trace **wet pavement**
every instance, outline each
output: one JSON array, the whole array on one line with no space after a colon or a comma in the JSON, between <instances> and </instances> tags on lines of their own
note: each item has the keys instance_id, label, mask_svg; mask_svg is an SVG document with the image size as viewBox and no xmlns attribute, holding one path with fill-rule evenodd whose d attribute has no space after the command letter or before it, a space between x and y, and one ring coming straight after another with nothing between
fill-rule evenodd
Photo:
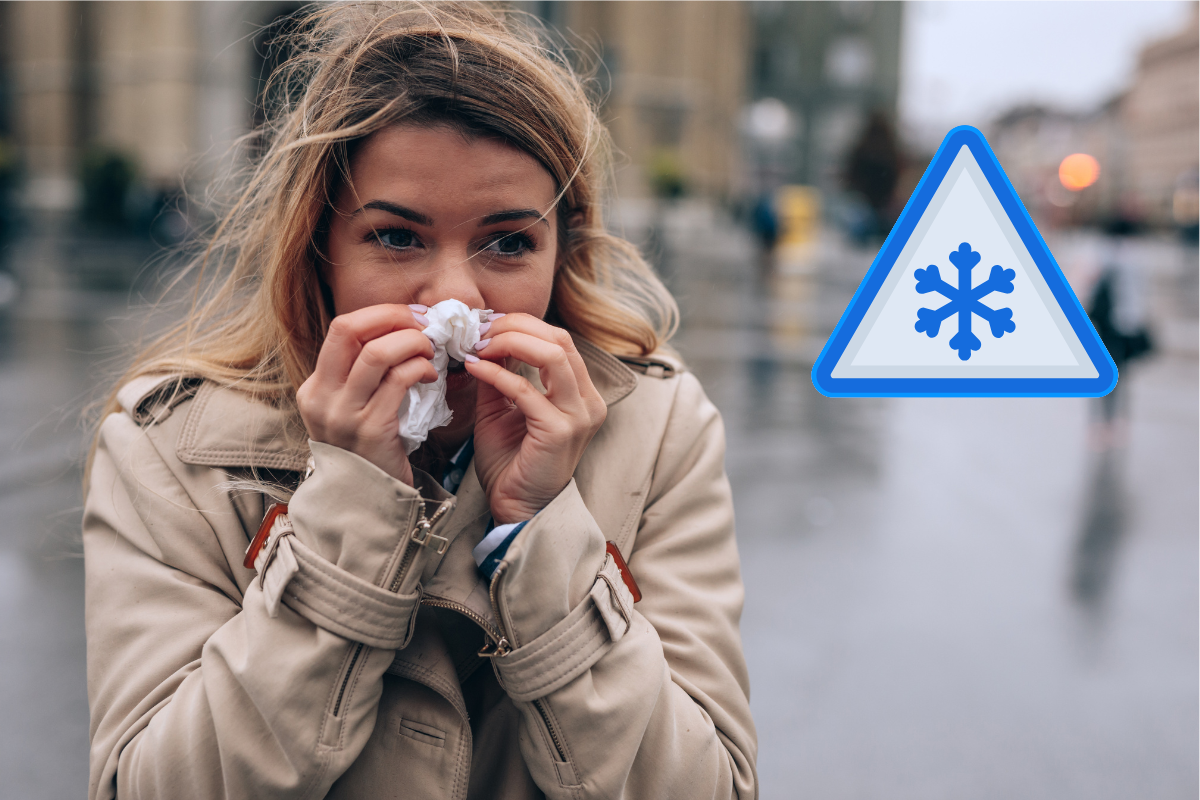
<instances>
[{"instance_id":1,"label":"wet pavement","mask_svg":"<svg viewBox=\"0 0 1200 800\"><path fill-rule=\"evenodd\" d=\"M756 291L751 277L716 268L699 283L680 288L691 317L678 345L725 416L747 598L743 630L759 739L763 798L1189 798L1197 796L1198 546L1196 255L1168 241L1149 241L1139 248L1160 352L1121 376L1127 424L1106 432L1098 422L1098 402L1079 399L827 399L815 392L809 378L812 361L874 255L826 243ZM1062 237L1060 258L1069 274L1088 243Z\"/></svg>"},{"instance_id":2,"label":"wet pavement","mask_svg":"<svg viewBox=\"0 0 1200 800\"><path fill-rule=\"evenodd\" d=\"M684 308L685 325L676 344L725 416L747 598L743 631L759 738L763 798L1194 798L1198 784L1198 388L1194 254L1164 239L1143 246L1159 352L1121 376L1128 425L1102 436L1095 403L1083 400L831 400L816 394L809 379L810 364L872 258L827 234L811 252L789 256L769 280L757 275L749 240L733 227L682 221L660 234L671 254L664 266ZM87 737L78 464L86 444L78 411L138 326L120 284L147 252L137 243L71 243L43 235L19 243L9 263L33 265L21 273L27 293L0 316L0 670L0 797L59 798L85 794Z\"/></svg>"},{"instance_id":3,"label":"wet pavement","mask_svg":"<svg viewBox=\"0 0 1200 800\"><path fill-rule=\"evenodd\" d=\"M15 302L0 312L0 797L45 798L86 797L88 732L83 605L83 565L80 557L81 467L88 442L82 413L120 363L121 345L142 329L139 292L118 288L129 283L154 248L146 242L104 238L84 239L57 235L60 223L47 220L46 228L4 248L4 266L16 273L24 290Z\"/></svg>"}]
</instances>

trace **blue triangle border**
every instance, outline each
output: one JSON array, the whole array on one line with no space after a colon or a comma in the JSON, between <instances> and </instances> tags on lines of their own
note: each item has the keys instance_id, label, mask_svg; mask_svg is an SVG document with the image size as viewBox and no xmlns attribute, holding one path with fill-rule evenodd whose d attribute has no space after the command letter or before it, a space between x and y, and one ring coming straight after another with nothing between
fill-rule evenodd
<instances>
[{"instance_id":1,"label":"blue triangle border","mask_svg":"<svg viewBox=\"0 0 1200 800\"><path fill-rule=\"evenodd\" d=\"M1118 377L1116 366L981 132L972 126L960 126L949 131L812 368L811 377L816 390L827 397L1000 397L1098 397L1108 394L1116 385ZM904 248L957 155L964 144L970 150L1097 371L1097 378L833 378L831 374Z\"/></svg>"}]
</instances>

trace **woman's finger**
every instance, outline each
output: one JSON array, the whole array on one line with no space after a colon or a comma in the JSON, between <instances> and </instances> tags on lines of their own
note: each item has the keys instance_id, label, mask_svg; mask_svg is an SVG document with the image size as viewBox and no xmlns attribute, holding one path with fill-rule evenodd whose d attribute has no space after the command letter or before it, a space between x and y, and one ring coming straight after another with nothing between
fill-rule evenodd
<instances>
[{"instance_id":1,"label":"woman's finger","mask_svg":"<svg viewBox=\"0 0 1200 800\"><path fill-rule=\"evenodd\" d=\"M411 359L418 359L426 364L436 380L436 374L428 360L434 356L434 349L428 338L421 331L406 329L385 334L364 343L345 380L345 389L348 401L353 405L365 406L390 370ZM414 383L425 371L421 370L414 378Z\"/></svg>"},{"instance_id":2,"label":"woman's finger","mask_svg":"<svg viewBox=\"0 0 1200 800\"><path fill-rule=\"evenodd\" d=\"M555 419L563 419L563 412L544 396L525 378L509 371L499 364L489 361L482 361L466 364L467 371L478 380L494 388L509 400L513 402L529 421L539 421L547 425L551 425Z\"/></svg>"},{"instance_id":3,"label":"woman's finger","mask_svg":"<svg viewBox=\"0 0 1200 800\"><path fill-rule=\"evenodd\" d=\"M600 397L593 385L585 363L579 353L569 332L528 314L516 313L506 315L494 321L487 333L494 338L501 333L513 331L524 333L557 345L565 352L581 394L593 394Z\"/></svg>"},{"instance_id":4,"label":"woman's finger","mask_svg":"<svg viewBox=\"0 0 1200 800\"><path fill-rule=\"evenodd\" d=\"M407 329L422 330L424 326L414 318L414 312L406 305L382 304L364 308L338 316L332 320L318 356L314 374L318 374L321 381L339 384L345 380L365 344L370 341L391 332Z\"/></svg>"},{"instance_id":5,"label":"woman's finger","mask_svg":"<svg viewBox=\"0 0 1200 800\"><path fill-rule=\"evenodd\" d=\"M412 358L391 368L384 374L364 409L369 417L395 420L403 400L409 389L418 382L425 383L436 381L437 373L428 359L422 358Z\"/></svg>"},{"instance_id":6,"label":"woman's finger","mask_svg":"<svg viewBox=\"0 0 1200 800\"><path fill-rule=\"evenodd\" d=\"M518 331L504 331L490 338L484 349L476 349L481 358L496 362L511 356L538 369L550 401L560 408L574 408L581 398L578 380L565 350L558 344Z\"/></svg>"},{"instance_id":7,"label":"woman's finger","mask_svg":"<svg viewBox=\"0 0 1200 800\"><path fill-rule=\"evenodd\" d=\"M477 421L481 418L500 412L512 407L511 401L494 386L481 380L476 380L476 405Z\"/></svg>"}]
</instances>

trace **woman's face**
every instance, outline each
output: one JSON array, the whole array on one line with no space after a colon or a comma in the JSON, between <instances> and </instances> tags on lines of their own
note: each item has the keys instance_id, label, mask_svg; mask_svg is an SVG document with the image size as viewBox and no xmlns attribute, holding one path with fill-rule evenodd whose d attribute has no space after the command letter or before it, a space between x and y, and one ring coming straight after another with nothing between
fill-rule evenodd
<instances>
[{"instance_id":1,"label":"woman's face","mask_svg":"<svg viewBox=\"0 0 1200 800\"><path fill-rule=\"evenodd\" d=\"M339 190L330 224L323 278L331 290L336 315L381 303L432 305L453 297L473 308L489 308L503 313L524 312L542 318L549 305L557 252L555 184L548 172L531 156L498 140L467 137L451 128L396 125L373 134L360 145L351 161L351 181Z\"/></svg>"},{"instance_id":2,"label":"woman's face","mask_svg":"<svg viewBox=\"0 0 1200 800\"><path fill-rule=\"evenodd\" d=\"M452 297L472 308L488 308L502 313L524 312L541 319L548 309L556 264L558 219L552 206L556 187L551 175L531 156L498 140L467 137L449 127L398 125L377 132L364 141L351 159L351 181L337 192L321 274L331 292L336 315L383 303L432 305ZM450 426L433 432L434 438L454 443L466 437L474 422L474 379L455 363L447 379L447 400L455 416Z\"/></svg>"}]
</instances>

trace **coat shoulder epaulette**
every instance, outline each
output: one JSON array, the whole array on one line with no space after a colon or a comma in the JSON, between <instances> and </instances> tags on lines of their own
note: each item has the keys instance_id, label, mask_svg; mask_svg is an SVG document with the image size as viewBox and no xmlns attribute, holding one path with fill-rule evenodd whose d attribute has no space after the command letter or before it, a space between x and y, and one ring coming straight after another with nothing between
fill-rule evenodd
<instances>
[{"instance_id":1,"label":"coat shoulder epaulette","mask_svg":"<svg viewBox=\"0 0 1200 800\"><path fill-rule=\"evenodd\" d=\"M139 376L122 387L117 394L117 400L122 409L140 426L160 423L168 417L174 408L194 395L202 384L204 379L179 375L158 374Z\"/></svg>"},{"instance_id":2,"label":"coat shoulder epaulette","mask_svg":"<svg viewBox=\"0 0 1200 800\"><path fill-rule=\"evenodd\" d=\"M669 378L681 371L680 367L671 361L662 358L650 357L638 357L620 355L616 357L623 363L635 371L650 377L661 378Z\"/></svg>"}]
</instances>

